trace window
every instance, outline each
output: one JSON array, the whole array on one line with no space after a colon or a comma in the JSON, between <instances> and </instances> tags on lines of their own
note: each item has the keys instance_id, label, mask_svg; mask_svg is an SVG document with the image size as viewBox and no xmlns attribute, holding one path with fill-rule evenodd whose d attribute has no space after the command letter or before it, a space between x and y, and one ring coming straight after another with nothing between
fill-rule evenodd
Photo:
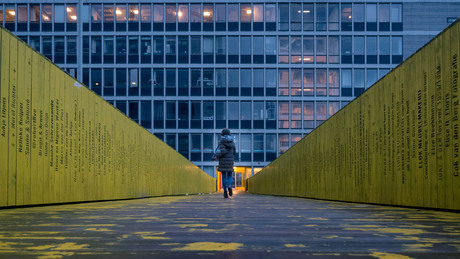
<instances>
[{"instance_id":1,"label":"window","mask_svg":"<svg viewBox=\"0 0 460 259\"><path fill-rule=\"evenodd\" d=\"M340 47L339 46L339 37L337 36L329 36L328 39L328 61L330 64L334 64L339 63L339 51Z\"/></svg>"},{"instance_id":2,"label":"window","mask_svg":"<svg viewBox=\"0 0 460 259\"><path fill-rule=\"evenodd\" d=\"M303 30L306 31L313 31L314 29L314 11L313 4L303 4L303 12L302 10L303 16Z\"/></svg>"},{"instance_id":3,"label":"window","mask_svg":"<svg viewBox=\"0 0 460 259\"><path fill-rule=\"evenodd\" d=\"M382 64L389 64L390 62L390 37L384 37L380 36L379 39L379 63Z\"/></svg>"},{"instance_id":4,"label":"window","mask_svg":"<svg viewBox=\"0 0 460 259\"><path fill-rule=\"evenodd\" d=\"M303 74L303 84L304 86L303 91L303 95L306 96L313 96L315 95L314 88L314 69L304 69Z\"/></svg>"},{"instance_id":5,"label":"window","mask_svg":"<svg viewBox=\"0 0 460 259\"><path fill-rule=\"evenodd\" d=\"M190 18L192 23L200 23L201 21L201 5L199 4L191 4L190 7Z\"/></svg>"},{"instance_id":6,"label":"window","mask_svg":"<svg viewBox=\"0 0 460 259\"><path fill-rule=\"evenodd\" d=\"M329 97L330 96L339 96L340 94L339 81L339 70L337 69L329 69L328 74Z\"/></svg>"},{"instance_id":7,"label":"window","mask_svg":"<svg viewBox=\"0 0 460 259\"><path fill-rule=\"evenodd\" d=\"M300 69L291 69L291 96L298 96L302 95L302 70Z\"/></svg>"},{"instance_id":8,"label":"window","mask_svg":"<svg viewBox=\"0 0 460 259\"><path fill-rule=\"evenodd\" d=\"M274 4L266 4L265 7L265 22L276 22L276 5Z\"/></svg>"},{"instance_id":9,"label":"window","mask_svg":"<svg viewBox=\"0 0 460 259\"><path fill-rule=\"evenodd\" d=\"M29 18L30 22L35 23L41 22L40 21L40 6L38 3L37 5L33 4L35 5L30 5L29 10ZM3 14L1 10L0 11L0 22L4 21L3 20Z\"/></svg>"},{"instance_id":10,"label":"window","mask_svg":"<svg viewBox=\"0 0 460 259\"><path fill-rule=\"evenodd\" d=\"M303 39L303 62L307 64L309 63L313 63L314 61L314 37L312 36L304 36Z\"/></svg>"},{"instance_id":11,"label":"window","mask_svg":"<svg viewBox=\"0 0 460 259\"><path fill-rule=\"evenodd\" d=\"M327 63L327 40L326 42L327 37L325 36L317 36L316 39L316 63L321 63L319 64L326 63Z\"/></svg>"},{"instance_id":12,"label":"window","mask_svg":"<svg viewBox=\"0 0 460 259\"><path fill-rule=\"evenodd\" d=\"M289 95L289 79L290 75L289 73L289 69L280 69L278 70L279 78L279 86L278 84L279 90L279 95L281 96L285 96Z\"/></svg>"},{"instance_id":13,"label":"window","mask_svg":"<svg viewBox=\"0 0 460 259\"><path fill-rule=\"evenodd\" d=\"M128 7L129 11L128 16L128 21L133 22L138 22L139 20L139 5L137 4L129 4Z\"/></svg>"},{"instance_id":14,"label":"window","mask_svg":"<svg viewBox=\"0 0 460 259\"><path fill-rule=\"evenodd\" d=\"M379 4L379 17L378 15L379 21L379 30L382 31L389 31L390 29L390 4L381 4L383 3Z\"/></svg>"},{"instance_id":15,"label":"window","mask_svg":"<svg viewBox=\"0 0 460 259\"><path fill-rule=\"evenodd\" d=\"M76 63L77 49L77 38L75 37L67 37L67 63L74 64Z\"/></svg>"},{"instance_id":16,"label":"window","mask_svg":"<svg viewBox=\"0 0 460 259\"><path fill-rule=\"evenodd\" d=\"M114 9L113 5L109 5L105 4L104 7L104 22L113 22L114 20Z\"/></svg>"},{"instance_id":17,"label":"window","mask_svg":"<svg viewBox=\"0 0 460 259\"><path fill-rule=\"evenodd\" d=\"M377 37L373 36L369 36L367 37L366 38L366 47L367 63L370 64L376 64L377 62Z\"/></svg>"},{"instance_id":18,"label":"window","mask_svg":"<svg viewBox=\"0 0 460 259\"><path fill-rule=\"evenodd\" d=\"M213 5L211 4L203 4L203 22L206 23L211 23L213 22L213 18L214 14Z\"/></svg>"},{"instance_id":19,"label":"window","mask_svg":"<svg viewBox=\"0 0 460 259\"><path fill-rule=\"evenodd\" d=\"M350 4L342 4L341 15L342 31L351 31L352 29L352 5Z\"/></svg>"},{"instance_id":20,"label":"window","mask_svg":"<svg viewBox=\"0 0 460 259\"><path fill-rule=\"evenodd\" d=\"M292 129L298 129L302 128L302 103L300 102L291 102L291 121L290 125Z\"/></svg>"},{"instance_id":21,"label":"window","mask_svg":"<svg viewBox=\"0 0 460 259\"><path fill-rule=\"evenodd\" d=\"M276 69L266 69L265 78L265 84L267 88L275 88L277 85L277 76Z\"/></svg>"},{"instance_id":22,"label":"window","mask_svg":"<svg viewBox=\"0 0 460 259\"><path fill-rule=\"evenodd\" d=\"M352 62L352 37L350 36L342 36L341 39L341 49L342 59L342 63L347 64L351 64Z\"/></svg>"},{"instance_id":23,"label":"window","mask_svg":"<svg viewBox=\"0 0 460 259\"><path fill-rule=\"evenodd\" d=\"M119 22L125 22L127 20L126 5L117 5L116 8L116 21Z\"/></svg>"},{"instance_id":24,"label":"window","mask_svg":"<svg viewBox=\"0 0 460 259\"><path fill-rule=\"evenodd\" d=\"M228 7L228 22L238 22L239 11L238 4L229 4Z\"/></svg>"},{"instance_id":25,"label":"window","mask_svg":"<svg viewBox=\"0 0 460 259\"><path fill-rule=\"evenodd\" d=\"M402 21L402 5L400 4L392 4L391 7L391 22L396 23L401 23Z\"/></svg>"},{"instance_id":26,"label":"window","mask_svg":"<svg viewBox=\"0 0 460 259\"><path fill-rule=\"evenodd\" d=\"M253 147L254 153L262 153L262 157L256 160L256 159L253 160L257 161L263 161L264 144L263 137L264 139L264 135L262 134L254 134L254 140Z\"/></svg>"},{"instance_id":27,"label":"window","mask_svg":"<svg viewBox=\"0 0 460 259\"><path fill-rule=\"evenodd\" d=\"M331 31L335 31L339 30L339 8L338 4L329 4L328 9L328 30Z\"/></svg>"},{"instance_id":28,"label":"window","mask_svg":"<svg viewBox=\"0 0 460 259\"><path fill-rule=\"evenodd\" d=\"M265 37L265 54L268 55L276 55L277 52L276 47L276 37Z\"/></svg>"},{"instance_id":29,"label":"window","mask_svg":"<svg viewBox=\"0 0 460 259\"><path fill-rule=\"evenodd\" d=\"M317 24L316 29L318 31L325 31L327 27L326 25L327 23L327 9L326 4L316 4L316 26Z\"/></svg>"},{"instance_id":30,"label":"window","mask_svg":"<svg viewBox=\"0 0 460 259\"><path fill-rule=\"evenodd\" d=\"M353 11L354 29L356 31L364 31L365 13L365 8L364 4L354 4L353 7Z\"/></svg>"},{"instance_id":31,"label":"window","mask_svg":"<svg viewBox=\"0 0 460 259\"><path fill-rule=\"evenodd\" d=\"M46 23L50 23L54 20L53 19L52 5L48 5L44 4L43 6L42 4L42 22ZM8 14L6 14L6 18L5 16L6 21L8 21ZM6 8L8 8L7 6ZM14 17L13 18L14 20Z\"/></svg>"},{"instance_id":32,"label":"window","mask_svg":"<svg viewBox=\"0 0 460 259\"><path fill-rule=\"evenodd\" d=\"M295 37L291 36L291 63L294 64L298 63L302 63L302 57L301 59L302 51L302 42L301 37Z\"/></svg>"},{"instance_id":33,"label":"window","mask_svg":"<svg viewBox=\"0 0 460 259\"><path fill-rule=\"evenodd\" d=\"M335 114L340 108L340 102L329 102L328 107L328 118Z\"/></svg>"},{"instance_id":34,"label":"window","mask_svg":"<svg viewBox=\"0 0 460 259\"><path fill-rule=\"evenodd\" d=\"M314 119L315 115L314 102L312 101L304 102L303 119L304 123L303 127L306 129L312 129L315 127L315 123Z\"/></svg>"},{"instance_id":35,"label":"window","mask_svg":"<svg viewBox=\"0 0 460 259\"><path fill-rule=\"evenodd\" d=\"M253 5L254 11L254 16L253 18L254 22L263 22L264 20L264 15L263 4L255 4Z\"/></svg>"},{"instance_id":36,"label":"window","mask_svg":"<svg viewBox=\"0 0 460 259\"><path fill-rule=\"evenodd\" d=\"M266 159L267 161L271 161L275 159L276 157L277 147L276 134L266 134L266 146L265 144L266 152Z\"/></svg>"},{"instance_id":37,"label":"window","mask_svg":"<svg viewBox=\"0 0 460 259\"><path fill-rule=\"evenodd\" d=\"M289 30L289 5L287 4L280 4L278 5L279 13L279 23L278 30L282 31L286 31Z\"/></svg>"},{"instance_id":38,"label":"window","mask_svg":"<svg viewBox=\"0 0 460 259\"><path fill-rule=\"evenodd\" d=\"M226 20L226 8L225 4L216 4L215 7L215 18L217 23L224 23Z\"/></svg>"},{"instance_id":39,"label":"window","mask_svg":"<svg viewBox=\"0 0 460 259\"><path fill-rule=\"evenodd\" d=\"M253 85L254 87L258 87L263 88L264 86L264 73L263 69L253 69Z\"/></svg>"},{"instance_id":40,"label":"window","mask_svg":"<svg viewBox=\"0 0 460 259\"><path fill-rule=\"evenodd\" d=\"M375 4L367 4L366 7L366 30L369 31L376 31L377 29L377 5Z\"/></svg>"},{"instance_id":41,"label":"window","mask_svg":"<svg viewBox=\"0 0 460 259\"><path fill-rule=\"evenodd\" d=\"M392 64L397 64L401 62L403 57L402 54L402 37L396 36L394 36L390 39L392 39L391 45L392 53Z\"/></svg>"},{"instance_id":42,"label":"window","mask_svg":"<svg viewBox=\"0 0 460 259\"><path fill-rule=\"evenodd\" d=\"M164 21L164 8L163 4L155 4L153 5L154 15L154 22L159 23L165 22Z\"/></svg>"},{"instance_id":43,"label":"window","mask_svg":"<svg viewBox=\"0 0 460 259\"><path fill-rule=\"evenodd\" d=\"M291 31L299 31L302 29L301 26L302 17L301 14L301 4L293 3L291 3L290 8L290 23L291 21L290 27Z\"/></svg>"},{"instance_id":44,"label":"window","mask_svg":"<svg viewBox=\"0 0 460 259\"><path fill-rule=\"evenodd\" d=\"M225 88L226 86L226 70L224 69L216 69L216 88Z\"/></svg>"},{"instance_id":45,"label":"window","mask_svg":"<svg viewBox=\"0 0 460 259\"><path fill-rule=\"evenodd\" d=\"M166 4L165 11L165 19L166 23L175 23L176 21L176 5L174 4Z\"/></svg>"},{"instance_id":46,"label":"window","mask_svg":"<svg viewBox=\"0 0 460 259\"><path fill-rule=\"evenodd\" d=\"M18 17L17 19L18 23L24 23L28 21L27 14L27 5L17 5Z\"/></svg>"},{"instance_id":47,"label":"window","mask_svg":"<svg viewBox=\"0 0 460 259\"><path fill-rule=\"evenodd\" d=\"M316 69L316 95L319 96L326 96L327 92L327 70L325 69Z\"/></svg>"},{"instance_id":48,"label":"window","mask_svg":"<svg viewBox=\"0 0 460 259\"><path fill-rule=\"evenodd\" d=\"M354 69L354 91L354 96L358 96L363 92L365 87L364 74L364 69Z\"/></svg>"},{"instance_id":49,"label":"window","mask_svg":"<svg viewBox=\"0 0 460 259\"><path fill-rule=\"evenodd\" d=\"M289 45L290 47L289 37L287 36L282 37L280 36L278 40L279 46L279 61L277 61L281 64L288 64L289 62Z\"/></svg>"},{"instance_id":50,"label":"window","mask_svg":"<svg viewBox=\"0 0 460 259\"><path fill-rule=\"evenodd\" d=\"M324 122L327 118L327 102L317 102L316 105L316 121L317 119L316 127L317 127Z\"/></svg>"},{"instance_id":51,"label":"window","mask_svg":"<svg viewBox=\"0 0 460 259\"><path fill-rule=\"evenodd\" d=\"M377 80L377 69L367 69L366 74L366 88L368 88L374 84Z\"/></svg>"},{"instance_id":52,"label":"window","mask_svg":"<svg viewBox=\"0 0 460 259\"><path fill-rule=\"evenodd\" d=\"M150 23L152 20L151 5L149 4L141 4L141 13L140 11L141 18L141 22L148 23Z\"/></svg>"},{"instance_id":53,"label":"window","mask_svg":"<svg viewBox=\"0 0 460 259\"><path fill-rule=\"evenodd\" d=\"M355 63L359 63L360 64L364 63L364 61L360 62L357 62L356 57L357 56L364 56L365 52L365 40L364 36L355 36L354 39L353 53L355 56Z\"/></svg>"},{"instance_id":54,"label":"window","mask_svg":"<svg viewBox=\"0 0 460 259\"><path fill-rule=\"evenodd\" d=\"M77 20L77 9L76 5L70 5L68 4L66 8L67 17L67 23L75 23Z\"/></svg>"},{"instance_id":55,"label":"window","mask_svg":"<svg viewBox=\"0 0 460 259\"><path fill-rule=\"evenodd\" d=\"M352 96L352 70L350 69L342 69L341 74L341 80L342 96Z\"/></svg>"},{"instance_id":56,"label":"window","mask_svg":"<svg viewBox=\"0 0 460 259\"><path fill-rule=\"evenodd\" d=\"M286 152L289 148L289 134L279 134L279 149L280 155Z\"/></svg>"},{"instance_id":57,"label":"window","mask_svg":"<svg viewBox=\"0 0 460 259\"><path fill-rule=\"evenodd\" d=\"M139 86L138 73L138 69L130 68L129 71L129 87L134 88L140 87Z\"/></svg>"},{"instance_id":58,"label":"window","mask_svg":"<svg viewBox=\"0 0 460 259\"><path fill-rule=\"evenodd\" d=\"M279 102L279 128L282 129L288 129L289 127L289 102Z\"/></svg>"},{"instance_id":59,"label":"window","mask_svg":"<svg viewBox=\"0 0 460 259\"><path fill-rule=\"evenodd\" d=\"M247 4L241 4L240 7L240 19L241 23L250 23L251 21L252 12L251 5Z\"/></svg>"}]
</instances>

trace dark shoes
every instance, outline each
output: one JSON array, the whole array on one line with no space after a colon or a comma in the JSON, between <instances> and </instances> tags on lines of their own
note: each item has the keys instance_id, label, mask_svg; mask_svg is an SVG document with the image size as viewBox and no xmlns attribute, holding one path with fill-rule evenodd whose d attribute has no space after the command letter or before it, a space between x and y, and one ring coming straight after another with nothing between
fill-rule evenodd
<instances>
[{"instance_id":1,"label":"dark shoes","mask_svg":"<svg viewBox=\"0 0 460 259\"><path fill-rule=\"evenodd\" d=\"M224 198L228 198L228 196L227 191L224 191Z\"/></svg>"},{"instance_id":2,"label":"dark shoes","mask_svg":"<svg viewBox=\"0 0 460 259\"><path fill-rule=\"evenodd\" d=\"M232 188L228 188L228 192L229 196L232 196L233 195Z\"/></svg>"}]
</instances>

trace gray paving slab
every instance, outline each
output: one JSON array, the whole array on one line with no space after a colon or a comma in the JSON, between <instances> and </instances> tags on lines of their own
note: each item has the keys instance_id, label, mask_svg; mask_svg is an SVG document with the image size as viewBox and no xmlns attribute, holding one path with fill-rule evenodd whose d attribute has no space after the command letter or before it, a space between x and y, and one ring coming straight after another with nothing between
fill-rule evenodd
<instances>
[{"instance_id":1,"label":"gray paving slab","mask_svg":"<svg viewBox=\"0 0 460 259\"><path fill-rule=\"evenodd\" d=\"M314 200L299 198L256 195L237 191L232 198L224 199L221 193L200 195L161 197L130 200L22 208L0 210L0 258L63 258L67 257L110 258L323 258L460 258L460 213L385 206Z\"/></svg>"}]
</instances>

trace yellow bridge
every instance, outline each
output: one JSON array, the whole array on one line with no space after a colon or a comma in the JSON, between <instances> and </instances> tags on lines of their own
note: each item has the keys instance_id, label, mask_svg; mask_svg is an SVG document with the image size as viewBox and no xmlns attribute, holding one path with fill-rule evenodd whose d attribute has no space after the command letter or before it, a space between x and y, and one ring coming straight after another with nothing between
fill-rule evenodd
<instances>
[{"instance_id":1,"label":"yellow bridge","mask_svg":"<svg viewBox=\"0 0 460 259\"><path fill-rule=\"evenodd\" d=\"M324 258L336 256L354 256L368 258L407 258L429 256L455 258L460 257L460 239L459 114L460 104L458 79L460 44L460 23L456 22L327 121L252 178L247 180L247 192L237 192L234 197L224 201L216 191L216 179L209 176L179 154L4 29L0 29L0 240L0 257L26 257L59 258L64 256L121 257L262 257L266 258L318 256ZM104 203L81 203L108 200ZM28 206L66 204L57 206Z\"/></svg>"}]
</instances>

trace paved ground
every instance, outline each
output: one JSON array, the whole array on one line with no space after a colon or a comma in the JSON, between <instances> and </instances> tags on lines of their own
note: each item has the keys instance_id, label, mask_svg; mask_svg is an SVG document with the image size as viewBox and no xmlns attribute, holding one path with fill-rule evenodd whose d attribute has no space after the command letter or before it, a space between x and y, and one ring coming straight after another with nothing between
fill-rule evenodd
<instances>
[{"instance_id":1,"label":"paved ground","mask_svg":"<svg viewBox=\"0 0 460 259\"><path fill-rule=\"evenodd\" d=\"M299 198L263 196L237 192L232 198L223 200L222 193L193 196L164 197L144 199L0 210L0 258L59 258L71 256L76 257L103 258L298 258L335 258L342 257L367 258L460 258L460 214L458 213L312 200Z\"/></svg>"}]
</instances>

